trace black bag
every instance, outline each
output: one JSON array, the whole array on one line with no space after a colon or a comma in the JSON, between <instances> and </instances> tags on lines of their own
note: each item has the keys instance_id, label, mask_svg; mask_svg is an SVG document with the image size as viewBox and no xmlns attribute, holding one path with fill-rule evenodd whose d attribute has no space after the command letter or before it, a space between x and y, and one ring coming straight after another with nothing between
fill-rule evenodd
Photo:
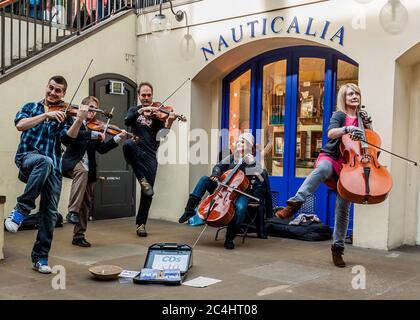
<instances>
[{"instance_id":1,"label":"black bag","mask_svg":"<svg viewBox=\"0 0 420 320\"><path fill-rule=\"evenodd\" d=\"M33 214L29 215L23 220L21 225L18 230L31 230L36 229L38 228L39 220L39 213L35 213L37 214ZM57 219L55 227L63 227L63 218L61 214L57 212Z\"/></svg>"},{"instance_id":2,"label":"black bag","mask_svg":"<svg viewBox=\"0 0 420 320\"><path fill-rule=\"evenodd\" d=\"M293 219L281 219L275 216L274 217L266 221L266 228L270 236L274 236L309 241L319 241L330 240L332 236L332 232L329 226L319 222L311 221L304 222L299 225L289 225L289 222Z\"/></svg>"}]
</instances>

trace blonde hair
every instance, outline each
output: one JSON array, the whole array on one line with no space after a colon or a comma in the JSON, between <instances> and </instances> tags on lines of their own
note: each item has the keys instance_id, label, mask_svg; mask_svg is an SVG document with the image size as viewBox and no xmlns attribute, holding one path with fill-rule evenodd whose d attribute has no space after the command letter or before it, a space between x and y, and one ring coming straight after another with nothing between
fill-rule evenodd
<instances>
[{"instance_id":1,"label":"blonde hair","mask_svg":"<svg viewBox=\"0 0 420 320\"><path fill-rule=\"evenodd\" d=\"M86 105L87 105L92 102L95 102L99 108L99 100L94 96L88 96L83 99L81 104Z\"/></svg>"},{"instance_id":2,"label":"blonde hair","mask_svg":"<svg viewBox=\"0 0 420 320\"><path fill-rule=\"evenodd\" d=\"M340 87L339 91L337 95L337 102L336 111L339 111L346 112L346 98L347 90L350 89L354 90L354 91L360 95L360 103L357 109L359 109L356 111L360 111L361 105L361 91L359 87L356 84L352 83L346 83Z\"/></svg>"}]
</instances>

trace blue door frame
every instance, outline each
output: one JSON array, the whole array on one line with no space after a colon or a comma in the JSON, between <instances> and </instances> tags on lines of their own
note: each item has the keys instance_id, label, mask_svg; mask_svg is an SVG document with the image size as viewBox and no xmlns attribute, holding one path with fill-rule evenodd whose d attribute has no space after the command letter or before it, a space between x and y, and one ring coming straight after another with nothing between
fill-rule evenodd
<instances>
[{"instance_id":1,"label":"blue door frame","mask_svg":"<svg viewBox=\"0 0 420 320\"><path fill-rule=\"evenodd\" d=\"M260 143L256 134L256 130L262 128L262 113L263 67L273 62L286 59L287 63L285 124L284 139L284 173L282 177L272 176L270 180L273 192L278 194L276 205L284 205L289 197L293 196L303 182L305 178L295 177L297 116L299 78L299 58L318 58L325 59L324 98L323 129L322 141L324 145L327 139L327 129L336 101L337 71L337 61L341 60L357 66L357 63L339 52L332 49L309 46L296 46L270 51L257 56L246 62L227 75L223 80L222 94L222 110L221 129L229 129L229 109L230 83L247 71L251 70L250 99L250 128L257 139L256 143ZM334 223L335 191L327 189L325 186L321 186L316 193L316 213L323 222L333 227ZM222 137L221 146L222 150L228 148L228 139ZM352 233L353 207L352 205L350 217L349 233Z\"/></svg>"}]
</instances>

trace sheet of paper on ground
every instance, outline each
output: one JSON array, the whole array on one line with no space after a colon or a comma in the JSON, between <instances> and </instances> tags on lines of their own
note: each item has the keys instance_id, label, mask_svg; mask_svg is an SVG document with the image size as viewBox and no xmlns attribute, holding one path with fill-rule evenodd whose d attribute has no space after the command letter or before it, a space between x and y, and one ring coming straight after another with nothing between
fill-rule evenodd
<instances>
[{"instance_id":1,"label":"sheet of paper on ground","mask_svg":"<svg viewBox=\"0 0 420 320\"><path fill-rule=\"evenodd\" d=\"M200 287L200 288L208 286L222 281L222 280L215 279L206 277L204 277L201 276L196 278L182 283L184 285L195 287Z\"/></svg>"}]
</instances>

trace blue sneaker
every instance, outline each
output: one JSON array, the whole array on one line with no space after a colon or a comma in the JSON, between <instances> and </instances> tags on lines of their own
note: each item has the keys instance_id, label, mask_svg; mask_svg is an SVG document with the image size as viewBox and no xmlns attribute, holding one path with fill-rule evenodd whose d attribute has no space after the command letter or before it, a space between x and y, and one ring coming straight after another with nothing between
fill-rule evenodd
<instances>
[{"instance_id":1,"label":"blue sneaker","mask_svg":"<svg viewBox=\"0 0 420 320\"><path fill-rule=\"evenodd\" d=\"M6 219L5 222L5 226L8 232L16 233L21 225L23 220L25 219L25 215L15 209L14 209Z\"/></svg>"},{"instance_id":2,"label":"blue sneaker","mask_svg":"<svg viewBox=\"0 0 420 320\"><path fill-rule=\"evenodd\" d=\"M37 271L43 274L50 274L52 271L51 267L48 264L48 259L44 258L40 258L37 262L34 262L32 268Z\"/></svg>"}]
</instances>

